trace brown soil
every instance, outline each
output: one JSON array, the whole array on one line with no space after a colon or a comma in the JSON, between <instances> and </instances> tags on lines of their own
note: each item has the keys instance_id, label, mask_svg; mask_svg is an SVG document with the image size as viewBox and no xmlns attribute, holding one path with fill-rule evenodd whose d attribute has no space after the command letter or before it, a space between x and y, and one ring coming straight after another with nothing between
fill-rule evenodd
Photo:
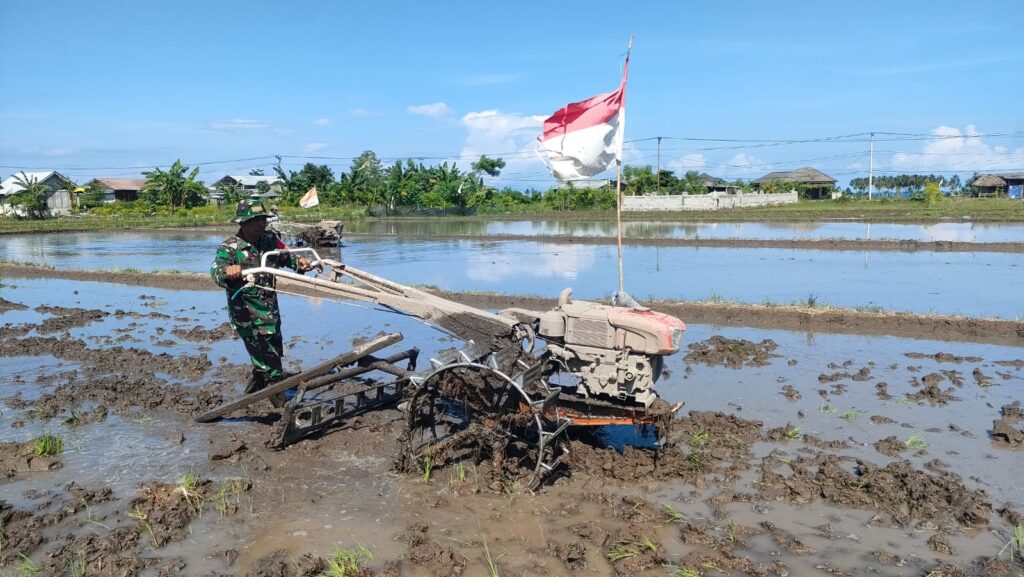
<instances>
[{"instance_id":1,"label":"brown soil","mask_svg":"<svg viewBox=\"0 0 1024 577\"><path fill-rule=\"evenodd\" d=\"M1 297L0 298L0 312L4 312L12 310L26 310L28 307L22 304L9 301Z\"/></svg>"},{"instance_id":2,"label":"brown soil","mask_svg":"<svg viewBox=\"0 0 1024 577\"><path fill-rule=\"evenodd\" d=\"M101 320L110 314L103 311L71 308L41 306L34 308L36 312L55 315L53 317L45 320L37 326L37 332L41 334L49 334L67 331L72 328L82 327Z\"/></svg>"},{"instance_id":3,"label":"brown soil","mask_svg":"<svg viewBox=\"0 0 1024 577\"><path fill-rule=\"evenodd\" d=\"M139 487L135 497L130 503L132 515L137 521L140 532L147 535L154 547L159 547L170 541L178 541L188 536L188 525L202 513L205 504L216 492L216 486L209 480L197 481L195 488L158 483L147 483Z\"/></svg>"},{"instance_id":4,"label":"brown soil","mask_svg":"<svg viewBox=\"0 0 1024 577\"><path fill-rule=\"evenodd\" d=\"M738 369L744 367L756 367L768 365L771 359L781 357L772 352L777 348L777 344L768 338L757 344L744 339L729 339L718 334L702 342L690 344L688 348L690 352L684 357L684 361L689 364L704 364L710 366L724 366L729 368Z\"/></svg>"},{"instance_id":5,"label":"brown soil","mask_svg":"<svg viewBox=\"0 0 1024 577\"><path fill-rule=\"evenodd\" d=\"M50 471L61 467L62 462L59 456L39 456L35 454L33 441L22 443L0 442L0 484L19 473Z\"/></svg>"},{"instance_id":6,"label":"brown soil","mask_svg":"<svg viewBox=\"0 0 1024 577\"><path fill-rule=\"evenodd\" d=\"M916 352L905 353L906 358L917 359L931 359L940 362L946 362L959 364L965 362L979 363L983 361L982 357L970 356L957 356L950 353L940 352L932 354L928 354Z\"/></svg>"},{"instance_id":7,"label":"brown soil","mask_svg":"<svg viewBox=\"0 0 1024 577\"><path fill-rule=\"evenodd\" d=\"M906 461L894 462L882 467L858 459L853 470L843 465L844 460L834 455L823 454L811 459L800 457L788 463L789 475L776 472L779 462L773 458L762 459L760 494L766 498L781 499L797 503L807 503L817 498L822 498L835 505L872 509L888 513L897 524L905 525L914 520L931 521L954 521L971 526L988 524L992 508L982 493L968 490L956 475L944 472L931 474L915 469Z\"/></svg>"},{"instance_id":8,"label":"brown soil","mask_svg":"<svg viewBox=\"0 0 1024 577\"><path fill-rule=\"evenodd\" d=\"M1013 403L1002 406L1000 410L1002 417L993 421L992 432L992 438L995 446L1003 448L1012 448L1024 445L1024 427L1019 426L1021 420L1024 420L1024 408L1022 410L1020 400Z\"/></svg>"},{"instance_id":9,"label":"brown soil","mask_svg":"<svg viewBox=\"0 0 1024 577\"><path fill-rule=\"evenodd\" d=\"M950 401L957 400L955 393L955 388L951 387L943 391L938 384L945 380L945 375L938 373L931 373L926 375L919 382L916 377L911 380L912 384L916 387L920 387L919 391L913 394L909 393L905 395L908 400L917 401L926 401L933 406L942 406L948 404Z\"/></svg>"},{"instance_id":10,"label":"brown soil","mask_svg":"<svg viewBox=\"0 0 1024 577\"><path fill-rule=\"evenodd\" d=\"M894 436L889 436L876 442L873 446L878 452L886 455L896 457L908 449L907 445Z\"/></svg>"},{"instance_id":11,"label":"brown soil","mask_svg":"<svg viewBox=\"0 0 1024 577\"><path fill-rule=\"evenodd\" d=\"M998 319L978 319L953 316L937 316L906 313L873 313L854 310L681 302L677 301L656 301L648 304L658 310L694 323L804 331L809 330L845 334L890 335L911 338L924 338L947 341L991 343L1019 346L1024 343L1024 322ZM31 278L57 278L106 282L178 290L222 290L212 283L207 275L185 274L138 273L49 269L31 265L0 263L0 276ZM556 299L484 293L434 291L440 296L475 307L495 309L519 307L537 310L547 310L556 304Z\"/></svg>"},{"instance_id":12,"label":"brown soil","mask_svg":"<svg viewBox=\"0 0 1024 577\"><path fill-rule=\"evenodd\" d=\"M165 353L153 353L147 350L132 348L116 347L97 349L89 348L84 340L64 337L30 337L14 340L0 341L0 357L50 355L61 359L88 363L100 370L138 372L162 372L178 378L198 381L213 365L206 355L182 356L175 356Z\"/></svg>"},{"instance_id":13,"label":"brown soil","mask_svg":"<svg viewBox=\"0 0 1024 577\"><path fill-rule=\"evenodd\" d=\"M927 546L933 551L945 555L954 555L953 549L947 537L940 533L938 533L931 536L927 541Z\"/></svg>"},{"instance_id":14,"label":"brown soil","mask_svg":"<svg viewBox=\"0 0 1024 577\"><path fill-rule=\"evenodd\" d=\"M188 329L182 327L178 327L171 330L172 335L183 340L195 342L215 342L227 339L233 338L235 334L231 326L225 323L213 329L207 329L200 326L195 326Z\"/></svg>"}]
</instances>

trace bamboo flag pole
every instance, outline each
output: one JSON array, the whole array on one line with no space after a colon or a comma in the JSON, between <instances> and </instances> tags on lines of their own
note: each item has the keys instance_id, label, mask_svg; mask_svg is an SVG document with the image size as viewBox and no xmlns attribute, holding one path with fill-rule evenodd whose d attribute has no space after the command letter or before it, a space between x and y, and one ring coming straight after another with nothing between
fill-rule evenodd
<instances>
[{"instance_id":1,"label":"bamboo flag pole","mask_svg":"<svg viewBox=\"0 0 1024 577\"><path fill-rule=\"evenodd\" d=\"M617 236L618 270L618 293L624 293L623 263L622 244L622 225L621 218L622 196L622 143L624 139L624 132L625 128L623 120L623 125L619 127L623 134L620 134L618 156L616 160L616 214ZM626 56L626 62L628 67L629 57L633 41L633 37L631 34L628 45Z\"/></svg>"}]
</instances>

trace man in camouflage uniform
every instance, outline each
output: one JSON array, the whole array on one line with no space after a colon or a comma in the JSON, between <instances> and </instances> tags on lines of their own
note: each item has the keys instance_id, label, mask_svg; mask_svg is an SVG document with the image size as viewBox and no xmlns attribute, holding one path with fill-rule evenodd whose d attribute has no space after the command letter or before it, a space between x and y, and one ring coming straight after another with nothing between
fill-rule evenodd
<instances>
[{"instance_id":1,"label":"man in camouflage uniform","mask_svg":"<svg viewBox=\"0 0 1024 577\"><path fill-rule=\"evenodd\" d=\"M280 314L276 292L272 290L275 280L273 275L257 275L252 285L248 285L242 275L242 269L260 267L263 253L286 248L276 235L267 229L269 216L260 200L243 200L237 204L235 222L241 224L238 232L221 243L209 271L215 283L226 289L230 323L244 343L254 368L245 390L246 394L257 391L284 377L282 366L283 343ZM309 261L304 258L296 258L287 254L269 259L267 265L273 267L286 266L300 272L309 271Z\"/></svg>"}]
</instances>

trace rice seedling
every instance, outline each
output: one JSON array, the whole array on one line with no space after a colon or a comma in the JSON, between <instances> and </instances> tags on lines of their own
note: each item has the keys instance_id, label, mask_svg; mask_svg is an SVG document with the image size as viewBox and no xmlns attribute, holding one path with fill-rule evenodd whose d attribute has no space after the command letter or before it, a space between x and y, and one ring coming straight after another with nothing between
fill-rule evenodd
<instances>
[{"instance_id":1,"label":"rice seedling","mask_svg":"<svg viewBox=\"0 0 1024 577\"><path fill-rule=\"evenodd\" d=\"M639 550L631 546L632 544L628 542L620 542L615 545L606 553L606 557L612 562L633 557L639 554Z\"/></svg>"},{"instance_id":2,"label":"rice seedling","mask_svg":"<svg viewBox=\"0 0 1024 577\"><path fill-rule=\"evenodd\" d=\"M671 505L665 505L665 513L666 519L673 523L677 523L688 522L688 520L681 512Z\"/></svg>"},{"instance_id":3,"label":"rice seedling","mask_svg":"<svg viewBox=\"0 0 1024 577\"><path fill-rule=\"evenodd\" d=\"M128 513L129 517L133 518L142 523L147 532L150 536L151 543L154 548L158 548L161 544L156 535L151 525L148 521L148 516L137 507L134 510Z\"/></svg>"},{"instance_id":4,"label":"rice seedling","mask_svg":"<svg viewBox=\"0 0 1024 577\"><path fill-rule=\"evenodd\" d=\"M922 433L915 433L904 442L907 447L913 450L918 451L925 449L928 445L928 443L923 437Z\"/></svg>"},{"instance_id":5,"label":"rice seedling","mask_svg":"<svg viewBox=\"0 0 1024 577\"><path fill-rule=\"evenodd\" d=\"M710 461L705 451L698 448L694 448L686 455L686 459L693 469L699 472L704 471L710 463Z\"/></svg>"},{"instance_id":6,"label":"rice seedling","mask_svg":"<svg viewBox=\"0 0 1024 577\"><path fill-rule=\"evenodd\" d=\"M710 434L707 430L702 430L692 434L690 437L690 446L702 446L706 444L710 438Z\"/></svg>"},{"instance_id":7,"label":"rice seedling","mask_svg":"<svg viewBox=\"0 0 1024 577\"><path fill-rule=\"evenodd\" d=\"M798 306L803 306L809 308L816 308L819 303L819 296L815 293L809 293L806 299L794 302Z\"/></svg>"},{"instance_id":8,"label":"rice seedling","mask_svg":"<svg viewBox=\"0 0 1024 577\"><path fill-rule=\"evenodd\" d=\"M434 460L432 456L425 456L423 463L423 480L424 484L428 484L430 480L431 474L434 464Z\"/></svg>"},{"instance_id":9,"label":"rice seedling","mask_svg":"<svg viewBox=\"0 0 1024 577\"><path fill-rule=\"evenodd\" d=\"M519 495L523 492L523 487L518 479L516 480L503 480L501 490L506 502L506 506L510 509L516 498Z\"/></svg>"},{"instance_id":10,"label":"rice seedling","mask_svg":"<svg viewBox=\"0 0 1024 577\"><path fill-rule=\"evenodd\" d=\"M1005 550L1009 547L1010 557L1010 561L1019 560L1024 561L1024 523L1017 523L1014 528L1013 533L1007 542L1000 550L996 557L1000 557Z\"/></svg>"},{"instance_id":11,"label":"rice seedling","mask_svg":"<svg viewBox=\"0 0 1024 577\"><path fill-rule=\"evenodd\" d=\"M332 552L331 556L327 559L325 576L329 577L346 577L357 574L364 565L373 559L373 554L368 548L359 543L356 548L349 549L338 547Z\"/></svg>"},{"instance_id":12,"label":"rice seedling","mask_svg":"<svg viewBox=\"0 0 1024 577\"><path fill-rule=\"evenodd\" d=\"M652 541L651 539L646 536L639 542L641 549L646 549L653 552L657 552L658 548L659 548L657 544Z\"/></svg>"},{"instance_id":13,"label":"rice seedling","mask_svg":"<svg viewBox=\"0 0 1024 577\"><path fill-rule=\"evenodd\" d=\"M727 298L720 294L716 292L712 292L703 302L713 304L734 304L737 302L735 300Z\"/></svg>"},{"instance_id":14,"label":"rice seedling","mask_svg":"<svg viewBox=\"0 0 1024 577\"><path fill-rule=\"evenodd\" d=\"M54 456L63 452L63 440L61 437L45 433L33 440L33 452L35 456Z\"/></svg>"},{"instance_id":15,"label":"rice seedling","mask_svg":"<svg viewBox=\"0 0 1024 577\"><path fill-rule=\"evenodd\" d=\"M860 411L853 409L849 409L851 410L846 411L840 415L840 419L841 418L848 421L853 421L857 416L864 411Z\"/></svg>"},{"instance_id":16,"label":"rice seedling","mask_svg":"<svg viewBox=\"0 0 1024 577\"><path fill-rule=\"evenodd\" d=\"M83 551L79 551L76 556L76 558L68 563L68 570L72 577L84 577L85 573L85 560Z\"/></svg>"},{"instance_id":17,"label":"rice seedling","mask_svg":"<svg viewBox=\"0 0 1024 577\"><path fill-rule=\"evenodd\" d=\"M788 440L799 440L803 438L802 428L798 427L793 427L786 431L785 435Z\"/></svg>"},{"instance_id":18,"label":"rice seedling","mask_svg":"<svg viewBox=\"0 0 1024 577\"><path fill-rule=\"evenodd\" d=\"M669 566L668 568L670 577L701 577L701 573L689 567L685 567Z\"/></svg>"},{"instance_id":19,"label":"rice seedling","mask_svg":"<svg viewBox=\"0 0 1024 577\"><path fill-rule=\"evenodd\" d=\"M485 536L483 543L484 547L485 559L490 577L501 577L496 563L497 559L492 558L486 537ZM498 559L500 559L499 555Z\"/></svg>"},{"instance_id":20,"label":"rice seedling","mask_svg":"<svg viewBox=\"0 0 1024 577\"><path fill-rule=\"evenodd\" d=\"M20 577L29 577L35 575L41 571L40 565L32 560L32 559L19 552L18 554L22 560L15 568L16 574Z\"/></svg>"}]
</instances>

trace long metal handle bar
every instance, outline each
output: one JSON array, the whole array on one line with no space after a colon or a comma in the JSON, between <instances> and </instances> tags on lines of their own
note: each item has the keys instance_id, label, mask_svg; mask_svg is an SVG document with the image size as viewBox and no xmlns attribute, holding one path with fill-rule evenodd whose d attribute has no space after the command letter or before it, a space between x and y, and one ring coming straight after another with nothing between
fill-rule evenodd
<instances>
[{"instance_id":1,"label":"long metal handle bar","mask_svg":"<svg viewBox=\"0 0 1024 577\"><path fill-rule=\"evenodd\" d=\"M244 270L243 275L250 279L260 274L273 275L283 288L294 287L306 287L315 289L315 295L340 300L355 300L374 303L424 320L437 322L454 315L468 315L485 321L489 324L512 330L518 323L517 319L504 317L437 296L418 289L400 284L333 260L322 259L311 249L297 249L291 252L310 252L314 258L313 266L328 266L332 271L330 277L323 275L312 277L286 270L266 266L267 259L284 251L270 251L262 256L262 266ZM349 277L362 286L341 282L341 277ZM443 326L438 327L460 339L466 336L455 334Z\"/></svg>"}]
</instances>

